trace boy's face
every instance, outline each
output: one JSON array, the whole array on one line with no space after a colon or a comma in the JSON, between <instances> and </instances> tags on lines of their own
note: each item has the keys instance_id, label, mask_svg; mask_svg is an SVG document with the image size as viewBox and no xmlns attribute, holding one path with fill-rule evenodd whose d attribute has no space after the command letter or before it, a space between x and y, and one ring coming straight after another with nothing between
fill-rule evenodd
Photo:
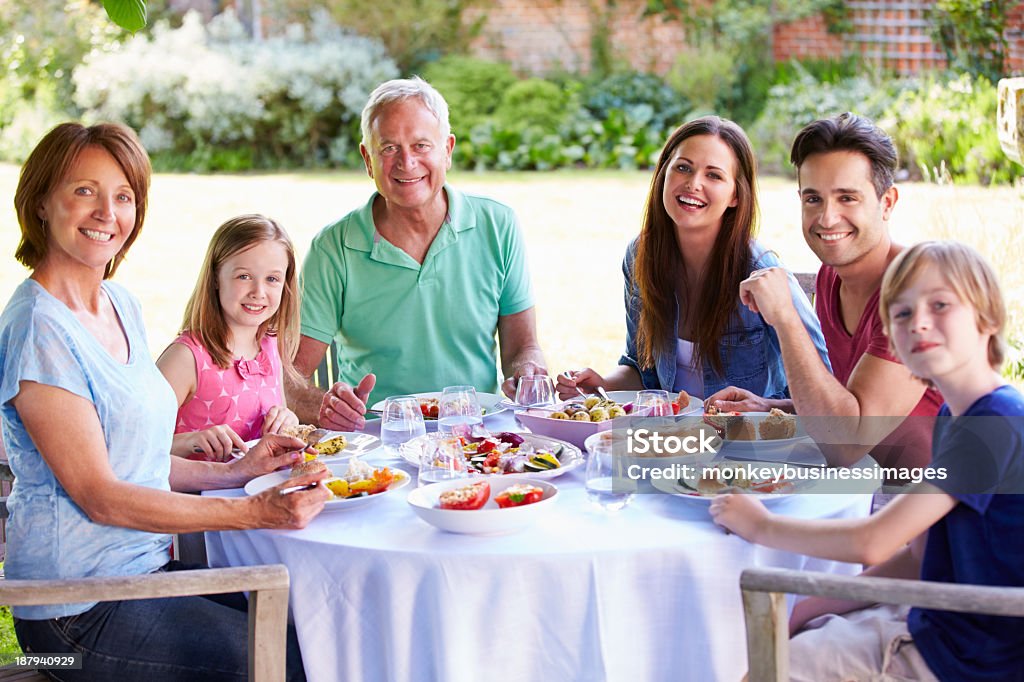
<instances>
[{"instance_id":1,"label":"boy's face","mask_svg":"<svg viewBox=\"0 0 1024 682\"><path fill-rule=\"evenodd\" d=\"M936 266L927 264L891 303L888 309L891 322L889 333L898 356L913 374L940 384L945 380L976 376L979 371L992 371L988 361L988 342L994 330L979 330L977 314L973 306L959 297Z\"/></svg>"}]
</instances>

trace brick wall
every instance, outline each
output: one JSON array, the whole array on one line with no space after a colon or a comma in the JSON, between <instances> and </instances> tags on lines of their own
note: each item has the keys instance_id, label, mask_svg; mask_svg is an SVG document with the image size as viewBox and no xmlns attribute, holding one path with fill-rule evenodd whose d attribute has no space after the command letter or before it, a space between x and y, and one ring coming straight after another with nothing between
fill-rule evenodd
<instances>
[{"instance_id":1,"label":"brick wall","mask_svg":"<svg viewBox=\"0 0 1024 682\"><path fill-rule=\"evenodd\" d=\"M666 73L685 44L683 30L677 22L666 22L659 18L639 19L644 5L641 0L620 0L611 4L598 0L496 0L487 10L470 10L464 18L468 21L476 21L483 13L487 17L481 34L471 48L477 56L509 62L520 73L544 74L555 70L588 71L591 63L591 27L596 13L607 12L612 33L610 40L615 57L629 62L636 69L662 74Z\"/></svg>"},{"instance_id":2,"label":"brick wall","mask_svg":"<svg viewBox=\"0 0 1024 682\"><path fill-rule=\"evenodd\" d=\"M903 74L914 74L924 70L946 67L946 60L943 51L930 40L927 12L935 0L847 0L853 30L841 37L829 34L821 17L814 17L795 22L774 26L774 56L777 61L803 57L828 57L843 54L860 54L868 61ZM1024 70L1024 4L1020 2L1009 11L1006 35L1009 43L1008 68L1014 74Z\"/></svg>"}]
</instances>

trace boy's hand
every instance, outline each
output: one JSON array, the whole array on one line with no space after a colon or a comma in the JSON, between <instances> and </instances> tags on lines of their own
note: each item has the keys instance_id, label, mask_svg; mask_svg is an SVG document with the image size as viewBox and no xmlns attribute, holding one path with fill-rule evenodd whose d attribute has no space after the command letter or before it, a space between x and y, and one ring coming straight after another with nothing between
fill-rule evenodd
<instances>
[{"instance_id":1,"label":"boy's hand","mask_svg":"<svg viewBox=\"0 0 1024 682\"><path fill-rule=\"evenodd\" d=\"M717 495L711 502L710 511L713 521L727 530L751 542L759 542L759 538L770 521L771 515L762 503L751 495L741 493Z\"/></svg>"}]
</instances>

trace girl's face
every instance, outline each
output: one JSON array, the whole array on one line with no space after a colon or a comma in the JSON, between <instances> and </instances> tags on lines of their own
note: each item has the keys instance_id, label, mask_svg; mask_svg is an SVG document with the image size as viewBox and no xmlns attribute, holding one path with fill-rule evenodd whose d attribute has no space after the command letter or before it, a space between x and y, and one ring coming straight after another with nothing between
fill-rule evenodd
<instances>
[{"instance_id":1,"label":"girl's face","mask_svg":"<svg viewBox=\"0 0 1024 682\"><path fill-rule=\"evenodd\" d=\"M134 193L120 165L106 150L99 147L86 147L79 155L65 176L47 196L39 210L39 215L47 224L48 251L46 259L47 263L65 263L102 271L120 250L134 229L136 210Z\"/></svg>"},{"instance_id":2,"label":"girl's face","mask_svg":"<svg viewBox=\"0 0 1024 682\"><path fill-rule=\"evenodd\" d=\"M262 241L225 259L218 269L217 278L219 301L228 327L235 331L250 328L253 333L263 323L275 315L280 305L286 278L288 263L287 252L284 245L275 241Z\"/></svg>"},{"instance_id":3,"label":"girl's face","mask_svg":"<svg viewBox=\"0 0 1024 682\"><path fill-rule=\"evenodd\" d=\"M960 299L936 266L928 264L919 272L889 306L891 322L890 334L897 354L902 361L915 375L941 384L944 379L975 375L979 372L991 371L988 360L988 342L995 330L979 330L975 307Z\"/></svg>"},{"instance_id":4,"label":"girl's face","mask_svg":"<svg viewBox=\"0 0 1024 682\"><path fill-rule=\"evenodd\" d=\"M712 135L697 135L685 139L677 146L667 167L662 198L667 213L676 226L683 229L719 229L725 212L728 208L736 206L738 201L735 178L737 160L730 147L719 137Z\"/></svg>"}]
</instances>

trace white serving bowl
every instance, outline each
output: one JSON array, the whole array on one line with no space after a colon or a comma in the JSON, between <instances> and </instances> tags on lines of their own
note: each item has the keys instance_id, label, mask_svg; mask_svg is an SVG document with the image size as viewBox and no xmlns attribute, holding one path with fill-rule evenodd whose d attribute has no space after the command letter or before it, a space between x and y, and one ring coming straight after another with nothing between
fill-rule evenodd
<instances>
[{"instance_id":1,"label":"white serving bowl","mask_svg":"<svg viewBox=\"0 0 1024 682\"><path fill-rule=\"evenodd\" d=\"M407 501L420 518L439 529L453 533L487 535L510 533L527 527L547 513L558 494L557 486L542 480L517 477L491 477L484 479L477 477L437 483L415 489L408 496ZM461 487L479 480L487 480L491 487L490 497L484 506L477 510L453 510L439 509L439 495L449 489ZM518 484L529 484L544 490L542 499L538 502L518 507L500 509L493 499L506 488Z\"/></svg>"}]
</instances>

